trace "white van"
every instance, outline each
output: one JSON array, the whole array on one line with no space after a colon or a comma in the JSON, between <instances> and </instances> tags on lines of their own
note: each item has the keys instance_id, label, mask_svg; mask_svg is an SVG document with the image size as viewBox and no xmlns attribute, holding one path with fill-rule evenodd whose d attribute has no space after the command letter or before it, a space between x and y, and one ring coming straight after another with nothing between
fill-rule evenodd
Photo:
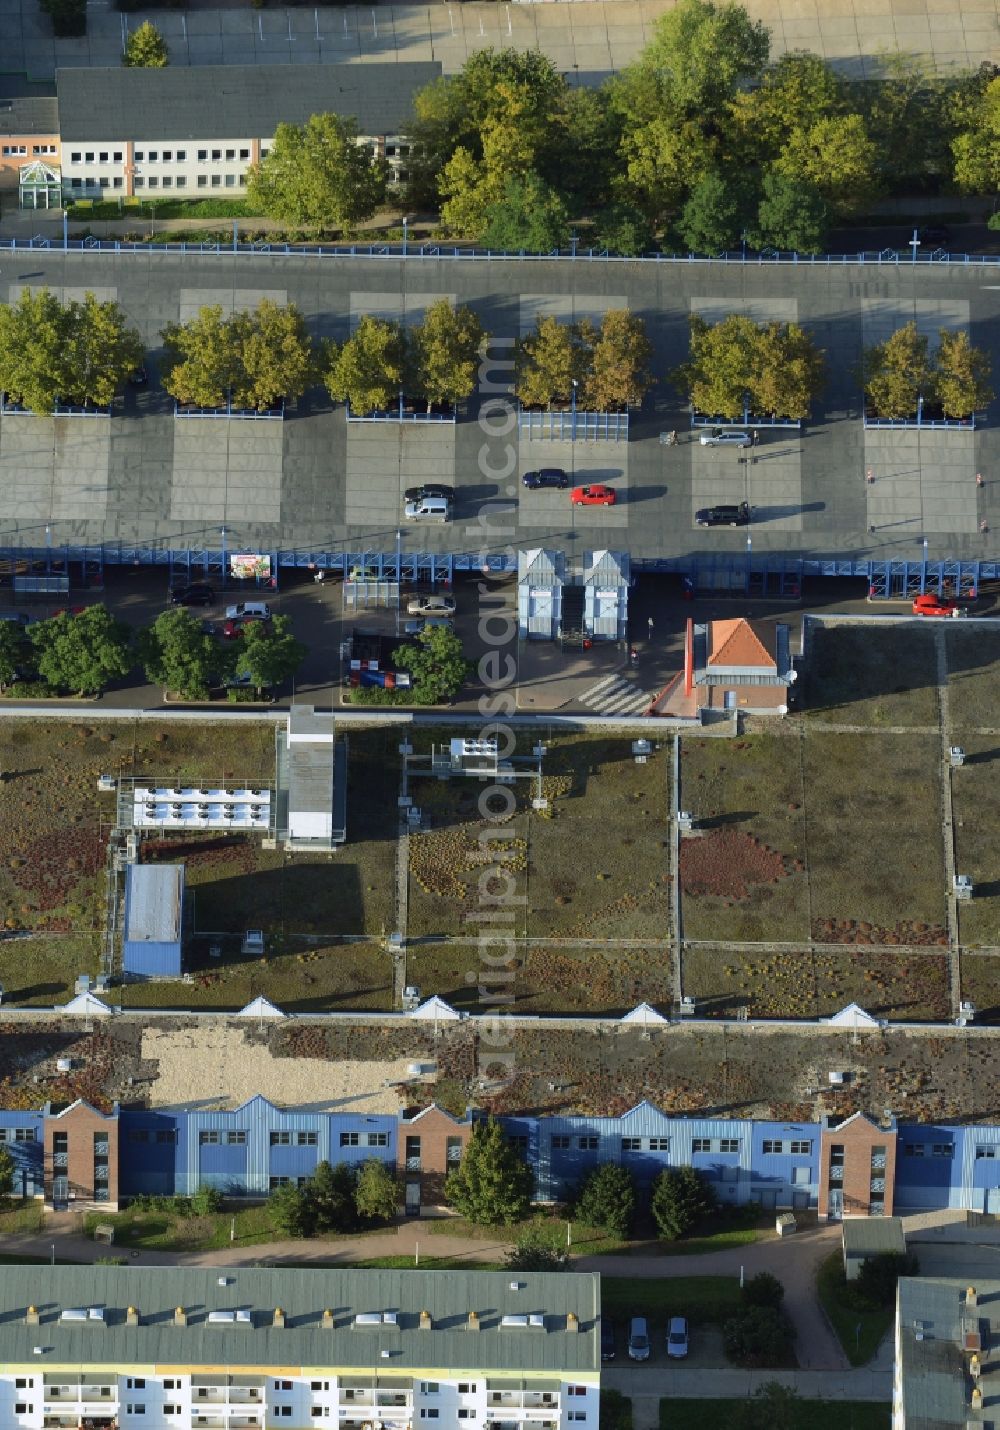
<instances>
[{"instance_id":1,"label":"white van","mask_svg":"<svg viewBox=\"0 0 1000 1430\"><path fill-rule=\"evenodd\" d=\"M405 519L413 520L448 522L451 518L451 502L445 498L439 497L424 497L418 500L405 502Z\"/></svg>"}]
</instances>

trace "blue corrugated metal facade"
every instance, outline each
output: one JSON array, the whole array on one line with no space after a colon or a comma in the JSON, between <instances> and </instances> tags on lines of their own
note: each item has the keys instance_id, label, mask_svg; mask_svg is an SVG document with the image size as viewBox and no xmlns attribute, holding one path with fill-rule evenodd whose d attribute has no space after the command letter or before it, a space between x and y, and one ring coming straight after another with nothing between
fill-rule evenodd
<instances>
[{"instance_id":1,"label":"blue corrugated metal facade","mask_svg":"<svg viewBox=\"0 0 1000 1430\"><path fill-rule=\"evenodd\" d=\"M264 1197L284 1181L296 1182L307 1179L320 1161L358 1163L373 1158L393 1163L396 1155L397 1120L394 1116L313 1112L280 1109L259 1095L237 1109L164 1112L129 1111L121 1113L119 1194L122 1198L144 1194L189 1195L205 1184L228 1196Z\"/></svg>"},{"instance_id":2,"label":"blue corrugated metal facade","mask_svg":"<svg viewBox=\"0 0 1000 1430\"><path fill-rule=\"evenodd\" d=\"M13 1195L26 1197L41 1196L43 1192L44 1164L44 1128L45 1114L43 1110L27 1111L12 1111L0 1110L0 1142L10 1154L14 1164Z\"/></svg>"},{"instance_id":3,"label":"blue corrugated metal facade","mask_svg":"<svg viewBox=\"0 0 1000 1430\"><path fill-rule=\"evenodd\" d=\"M179 978L181 974L181 941L184 886L184 865L139 865L133 864L127 869L124 907L123 971L125 976L132 979Z\"/></svg>"}]
</instances>

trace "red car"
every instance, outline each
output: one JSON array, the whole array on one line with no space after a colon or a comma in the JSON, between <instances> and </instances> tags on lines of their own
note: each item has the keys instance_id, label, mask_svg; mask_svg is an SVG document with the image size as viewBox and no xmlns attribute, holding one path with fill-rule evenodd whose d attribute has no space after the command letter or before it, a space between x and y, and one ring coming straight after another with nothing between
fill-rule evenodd
<instances>
[{"instance_id":1,"label":"red car","mask_svg":"<svg viewBox=\"0 0 1000 1430\"><path fill-rule=\"evenodd\" d=\"M87 609L85 605L78 605L65 608L61 608L53 612L53 619L66 615L71 617L75 617L81 614Z\"/></svg>"},{"instance_id":2,"label":"red car","mask_svg":"<svg viewBox=\"0 0 1000 1430\"><path fill-rule=\"evenodd\" d=\"M574 506L580 505L585 506L595 505L600 506L613 506L616 501L616 491L600 483L595 485L581 486L573 489L571 495L571 501Z\"/></svg>"},{"instance_id":3,"label":"red car","mask_svg":"<svg viewBox=\"0 0 1000 1430\"><path fill-rule=\"evenodd\" d=\"M953 600L930 592L926 592L918 595L912 603L912 612L916 615L936 617L963 617L967 615L966 609Z\"/></svg>"},{"instance_id":4,"label":"red car","mask_svg":"<svg viewBox=\"0 0 1000 1430\"><path fill-rule=\"evenodd\" d=\"M266 620L264 616L245 615L237 618L227 619L222 625L222 634L225 639L234 639L240 637L245 626L249 623Z\"/></svg>"}]
</instances>

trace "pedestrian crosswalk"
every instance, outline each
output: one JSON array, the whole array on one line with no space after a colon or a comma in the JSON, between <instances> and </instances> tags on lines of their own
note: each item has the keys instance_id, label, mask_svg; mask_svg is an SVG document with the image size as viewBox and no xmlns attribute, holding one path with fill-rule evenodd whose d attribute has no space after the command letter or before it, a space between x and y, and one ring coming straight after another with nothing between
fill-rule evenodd
<instances>
[{"instance_id":1,"label":"pedestrian crosswalk","mask_svg":"<svg viewBox=\"0 0 1000 1430\"><path fill-rule=\"evenodd\" d=\"M587 690L578 698L580 703L600 714L617 716L642 715L655 697L655 692L648 692L626 678L615 675L608 675Z\"/></svg>"}]
</instances>

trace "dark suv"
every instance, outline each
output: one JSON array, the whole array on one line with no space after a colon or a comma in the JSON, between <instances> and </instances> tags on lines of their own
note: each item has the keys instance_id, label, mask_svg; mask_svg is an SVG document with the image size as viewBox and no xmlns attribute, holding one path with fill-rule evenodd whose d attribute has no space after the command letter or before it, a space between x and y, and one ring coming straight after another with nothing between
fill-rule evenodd
<instances>
[{"instance_id":1,"label":"dark suv","mask_svg":"<svg viewBox=\"0 0 1000 1430\"><path fill-rule=\"evenodd\" d=\"M208 583L192 583L173 588L170 594L171 604L182 606L206 606L213 603L215 595L213 588Z\"/></svg>"},{"instance_id":2,"label":"dark suv","mask_svg":"<svg viewBox=\"0 0 1000 1430\"><path fill-rule=\"evenodd\" d=\"M542 488L549 488L566 489L570 484L570 478L563 469L553 468L543 468L537 471L530 471L523 474L522 481L524 487L532 490Z\"/></svg>"},{"instance_id":3,"label":"dark suv","mask_svg":"<svg viewBox=\"0 0 1000 1430\"><path fill-rule=\"evenodd\" d=\"M426 498L439 498L450 501L454 500L454 488L450 485L434 483L428 483L406 489L404 495L404 502L419 502Z\"/></svg>"},{"instance_id":4,"label":"dark suv","mask_svg":"<svg viewBox=\"0 0 1000 1430\"><path fill-rule=\"evenodd\" d=\"M700 527L729 526L734 527L748 524L750 520L750 508L746 501L738 504L726 505L717 505L696 511L695 517L696 525Z\"/></svg>"}]
</instances>

